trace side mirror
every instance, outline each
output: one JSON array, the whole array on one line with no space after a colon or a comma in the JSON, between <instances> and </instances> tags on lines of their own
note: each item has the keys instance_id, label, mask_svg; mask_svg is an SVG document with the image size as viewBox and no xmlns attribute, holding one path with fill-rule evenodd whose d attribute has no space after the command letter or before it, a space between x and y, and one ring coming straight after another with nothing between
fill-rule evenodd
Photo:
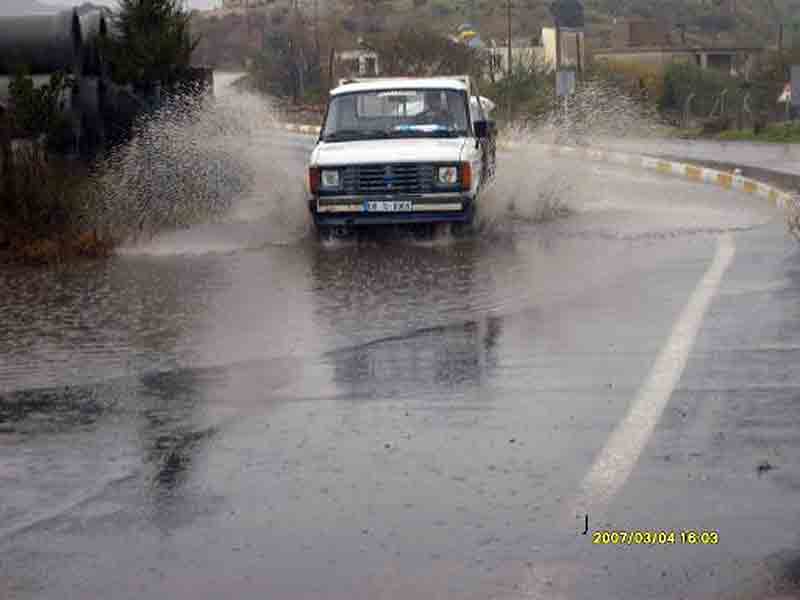
<instances>
[{"instance_id":1,"label":"side mirror","mask_svg":"<svg viewBox=\"0 0 800 600\"><path fill-rule=\"evenodd\" d=\"M489 137L490 129L490 122L485 120L481 120L477 121L474 121L473 124L475 136L478 138L485 138Z\"/></svg>"}]
</instances>

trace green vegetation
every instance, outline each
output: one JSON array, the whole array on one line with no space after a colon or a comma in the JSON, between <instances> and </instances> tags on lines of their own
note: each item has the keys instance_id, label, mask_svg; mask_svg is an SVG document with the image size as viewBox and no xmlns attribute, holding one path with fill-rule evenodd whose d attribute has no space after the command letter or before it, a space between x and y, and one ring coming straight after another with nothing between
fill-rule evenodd
<instances>
[{"instance_id":1,"label":"green vegetation","mask_svg":"<svg viewBox=\"0 0 800 600\"><path fill-rule=\"evenodd\" d=\"M11 103L14 108L12 115L14 119L12 126L26 135L34 137L45 136L49 148L56 151L64 151L72 141L71 125L63 110L66 94L72 91L74 80L63 73L54 73L49 82L37 88L32 79L25 71L19 71L9 86L9 92Z\"/></svg>"},{"instance_id":2,"label":"green vegetation","mask_svg":"<svg viewBox=\"0 0 800 600\"><path fill-rule=\"evenodd\" d=\"M788 142L796 141L795 134L780 127L767 129L767 124L782 121L785 117L785 107L775 102L789 77L789 65L800 62L800 50L779 52L770 52L760 57L756 68L750 71L749 77L734 76L716 69L703 69L691 63L671 63L663 72L657 69L636 68L628 64L601 64L595 67L596 74L621 89L627 89L629 93L638 86L643 99L652 102L664 120L680 128L670 134L679 137L713 137L724 133L725 139L759 139Z\"/></svg>"},{"instance_id":3,"label":"green vegetation","mask_svg":"<svg viewBox=\"0 0 800 600\"><path fill-rule=\"evenodd\" d=\"M31 77L20 71L10 85L11 110L0 115L0 202L0 250L16 259L32 262L59 261L72 256L94 256L106 254L110 246L97 238L87 225L84 216L91 203L91 185L84 165L58 156L73 146L71 124L63 112L63 103L73 84L70 78L60 73L53 75L49 83L36 88Z\"/></svg>"},{"instance_id":4,"label":"green vegetation","mask_svg":"<svg viewBox=\"0 0 800 600\"><path fill-rule=\"evenodd\" d=\"M768 126L759 132L755 132L753 128L725 131L717 136L719 140L734 141L749 141L779 143L800 143L800 120L795 122L781 123Z\"/></svg>"},{"instance_id":5,"label":"green vegetation","mask_svg":"<svg viewBox=\"0 0 800 600\"><path fill-rule=\"evenodd\" d=\"M442 74L470 74L474 77L480 77L482 64L480 56L472 49L462 44L454 42L425 25L412 28L406 28L398 31L372 35L367 38L366 45L376 50L381 59L381 66L386 75L395 76L409 75L414 76L426 76Z\"/></svg>"},{"instance_id":6,"label":"green vegetation","mask_svg":"<svg viewBox=\"0 0 800 600\"><path fill-rule=\"evenodd\" d=\"M322 69L317 57L330 56L330 42L318 50L312 31L300 20L300 15L295 15L284 29L265 34L263 40L264 48L255 54L248 69L249 80L255 89L282 99L291 99L294 103L317 104L324 101L328 88L335 84L335 77L344 73L334 73L334 81L330 81L329 68ZM423 26L370 34L363 41L363 47L374 50L379 55L382 74L388 76L412 75L417 76L471 73L477 77L480 73L480 60L474 50L464 45L452 41L429 28Z\"/></svg>"},{"instance_id":7,"label":"green vegetation","mask_svg":"<svg viewBox=\"0 0 800 600\"><path fill-rule=\"evenodd\" d=\"M114 26L120 36L108 38L105 49L111 65L111 76L117 82L123 84L130 83L143 88L156 80L168 88L180 82L183 74L190 64L192 54L198 42L192 39L189 32L189 13L185 11L181 0L119 0L119 10L114 21Z\"/></svg>"},{"instance_id":8,"label":"green vegetation","mask_svg":"<svg viewBox=\"0 0 800 600\"><path fill-rule=\"evenodd\" d=\"M58 261L74 257L95 257L108 255L113 247L113 240L98 235L90 218L96 213L102 192L90 174L90 166L84 162L64 156L75 147L70 119L64 112L64 101L74 86L72 78L60 73L53 75L48 83L37 88L31 77L20 71L10 86L10 105L7 111L0 110L0 251L4 259L38 263ZM109 62L112 79L119 84L131 84L138 89L148 91L158 82L167 90L177 90L189 71L191 55L196 43L189 36L189 14L183 10L181 0L120 0L119 9L114 26L119 35L105 40L102 49Z\"/></svg>"},{"instance_id":9,"label":"green vegetation","mask_svg":"<svg viewBox=\"0 0 800 600\"><path fill-rule=\"evenodd\" d=\"M792 213L789 217L789 231L800 241L800 207L796 207Z\"/></svg>"},{"instance_id":10,"label":"green vegetation","mask_svg":"<svg viewBox=\"0 0 800 600\"><path fill-rule=\"evenodd\" d=\"M762 111L767 105L769 99L764 87L715 70L705 69L689 64L676 63L667 67L664 77L663 93L658 101L658 106L661 111L683 111L690 97L692 114L708 116L723 113L727 106L737 110L744 105L745 96L749 96L749 105L752 112Z\"/></svg>"},{"instance_id":11,"label":"green vegetation","mask_svg":"<svg viewBox=\"0 0 800 600\"><path fill-rule=\"evenodd\" d=\"M554 76L539 64L523 65L514 65L511 75L496 82L481 86L481 93L497 102L498 106L494 115L504 126L509 121L508 106L510 102L512 108L511 121L526 126L537 124L552 111L554 95Z\"/></svg>"},{"instance_id":12,"label":"green vegetation","mask_svg":"<svg viewBox=\"0 0 800 600\"><path fill-rule=\"evenodd\" d=\"M289 31L276 31L265 33L263 42L264 49L255 54L248 70L253 86L258 90L280 98L290 98L296 103L300 101L307 102L317 100L322 96L321 67L315 58L314 42L308 34L299 27L294 27Z\"/></svg>"},{"instance_id":13,"label":"green vegetation","mask_svg":"<svg viewBox=\"0 0 800 600\"><path fill-rule=\"evenodd\" d=\"M109 240L101 239L88 223L87 216L91 213L93 202L97 201L92 182L85 170L74 163L50 154L34 141L4 148L3 157L0 161L0 195L4 200L0 205L0 249L7 258L35 263L59 262L68 258L105 256L111 251L112 245Z\"/></svg>"}]
</instances>

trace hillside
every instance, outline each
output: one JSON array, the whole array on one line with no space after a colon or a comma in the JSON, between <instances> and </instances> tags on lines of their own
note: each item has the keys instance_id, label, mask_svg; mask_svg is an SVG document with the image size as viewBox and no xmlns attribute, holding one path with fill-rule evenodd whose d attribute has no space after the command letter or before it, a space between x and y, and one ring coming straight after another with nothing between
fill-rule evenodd
<instances>
[{"instance_id":1,"label":"hillside","mask_svg":"<svg viewBox=\"0 0 800 600\"><path fill-rule=\"evenodd\" d=\"M690 45L742 46L774 46L777 39L777 23L800 15L800 0L584 0L588 46L595 49L610 47L610 34L614 19L635 18L655 19L670 24L674 44L681 44L680 25L684 27L686 43ZM330 3L320 2L320 27L326 30L330 41L340 48L352 46L359 35L423 24L451 34L463 22L473 23L484 40L495 39L501 43L506 38L507 24L503 1L497 0L340 0ZM266 6L251 10L249 16L195 12L195 29L203 38L198 49L198 61L215 66L241 64L260 44L263 32L286 26L286 3L276 0ZM512 36L519 39L537 40L542 27L552 23L548 7L550 0L513 0ZM300 1L310 28L312 13L310 0Z\"/></svg>"},{"instance_id":2,"label":"hillside","mask_svg":"<svg viewBox=\"0 0 800 600\"><path fill-rule=\"evenodd\" d=\"M0 17L11 16L46 14L52 14L63 8L49 5L33 0L3 0L0 3Z\"/></svg>"}]
</instances>

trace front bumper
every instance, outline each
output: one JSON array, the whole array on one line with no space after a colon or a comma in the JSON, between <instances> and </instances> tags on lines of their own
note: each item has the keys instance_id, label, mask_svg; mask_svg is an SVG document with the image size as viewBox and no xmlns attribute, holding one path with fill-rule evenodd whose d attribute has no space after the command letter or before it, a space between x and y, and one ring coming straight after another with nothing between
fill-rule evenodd
<instances>
[{"instance_id":1,"label":"front bumper","mask_svg":"<svg viewBox=\"0 0 800 600\"><path fill-rule=\"evenodd\" d=\"M466 223L471 222L474 209L474 198L464 194L434 194L436 195L407 197L401 196L363 197L314 197L309 202L309 208L317 226L357 226L426 223ZM411 201L413 210L405 212L366 212L366 199L375 200Z\"/></svg>"}]
</instances>

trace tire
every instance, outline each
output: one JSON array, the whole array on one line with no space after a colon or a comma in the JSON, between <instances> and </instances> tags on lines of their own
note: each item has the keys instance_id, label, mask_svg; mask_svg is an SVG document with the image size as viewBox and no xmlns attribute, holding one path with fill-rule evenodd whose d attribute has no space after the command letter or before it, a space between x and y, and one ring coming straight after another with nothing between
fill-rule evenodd
<instances>
[{"instance_id":1,"label":"tire","mask_svg":"<svg viewBox=\"0 0 800 600\"><path fill-rule=\"evenodd\" d=\"M335 239L333 227L329 226L320 225L316 225L316 229L317 237L320 242L329 242Z\"/></svg>"}]
</instances>

